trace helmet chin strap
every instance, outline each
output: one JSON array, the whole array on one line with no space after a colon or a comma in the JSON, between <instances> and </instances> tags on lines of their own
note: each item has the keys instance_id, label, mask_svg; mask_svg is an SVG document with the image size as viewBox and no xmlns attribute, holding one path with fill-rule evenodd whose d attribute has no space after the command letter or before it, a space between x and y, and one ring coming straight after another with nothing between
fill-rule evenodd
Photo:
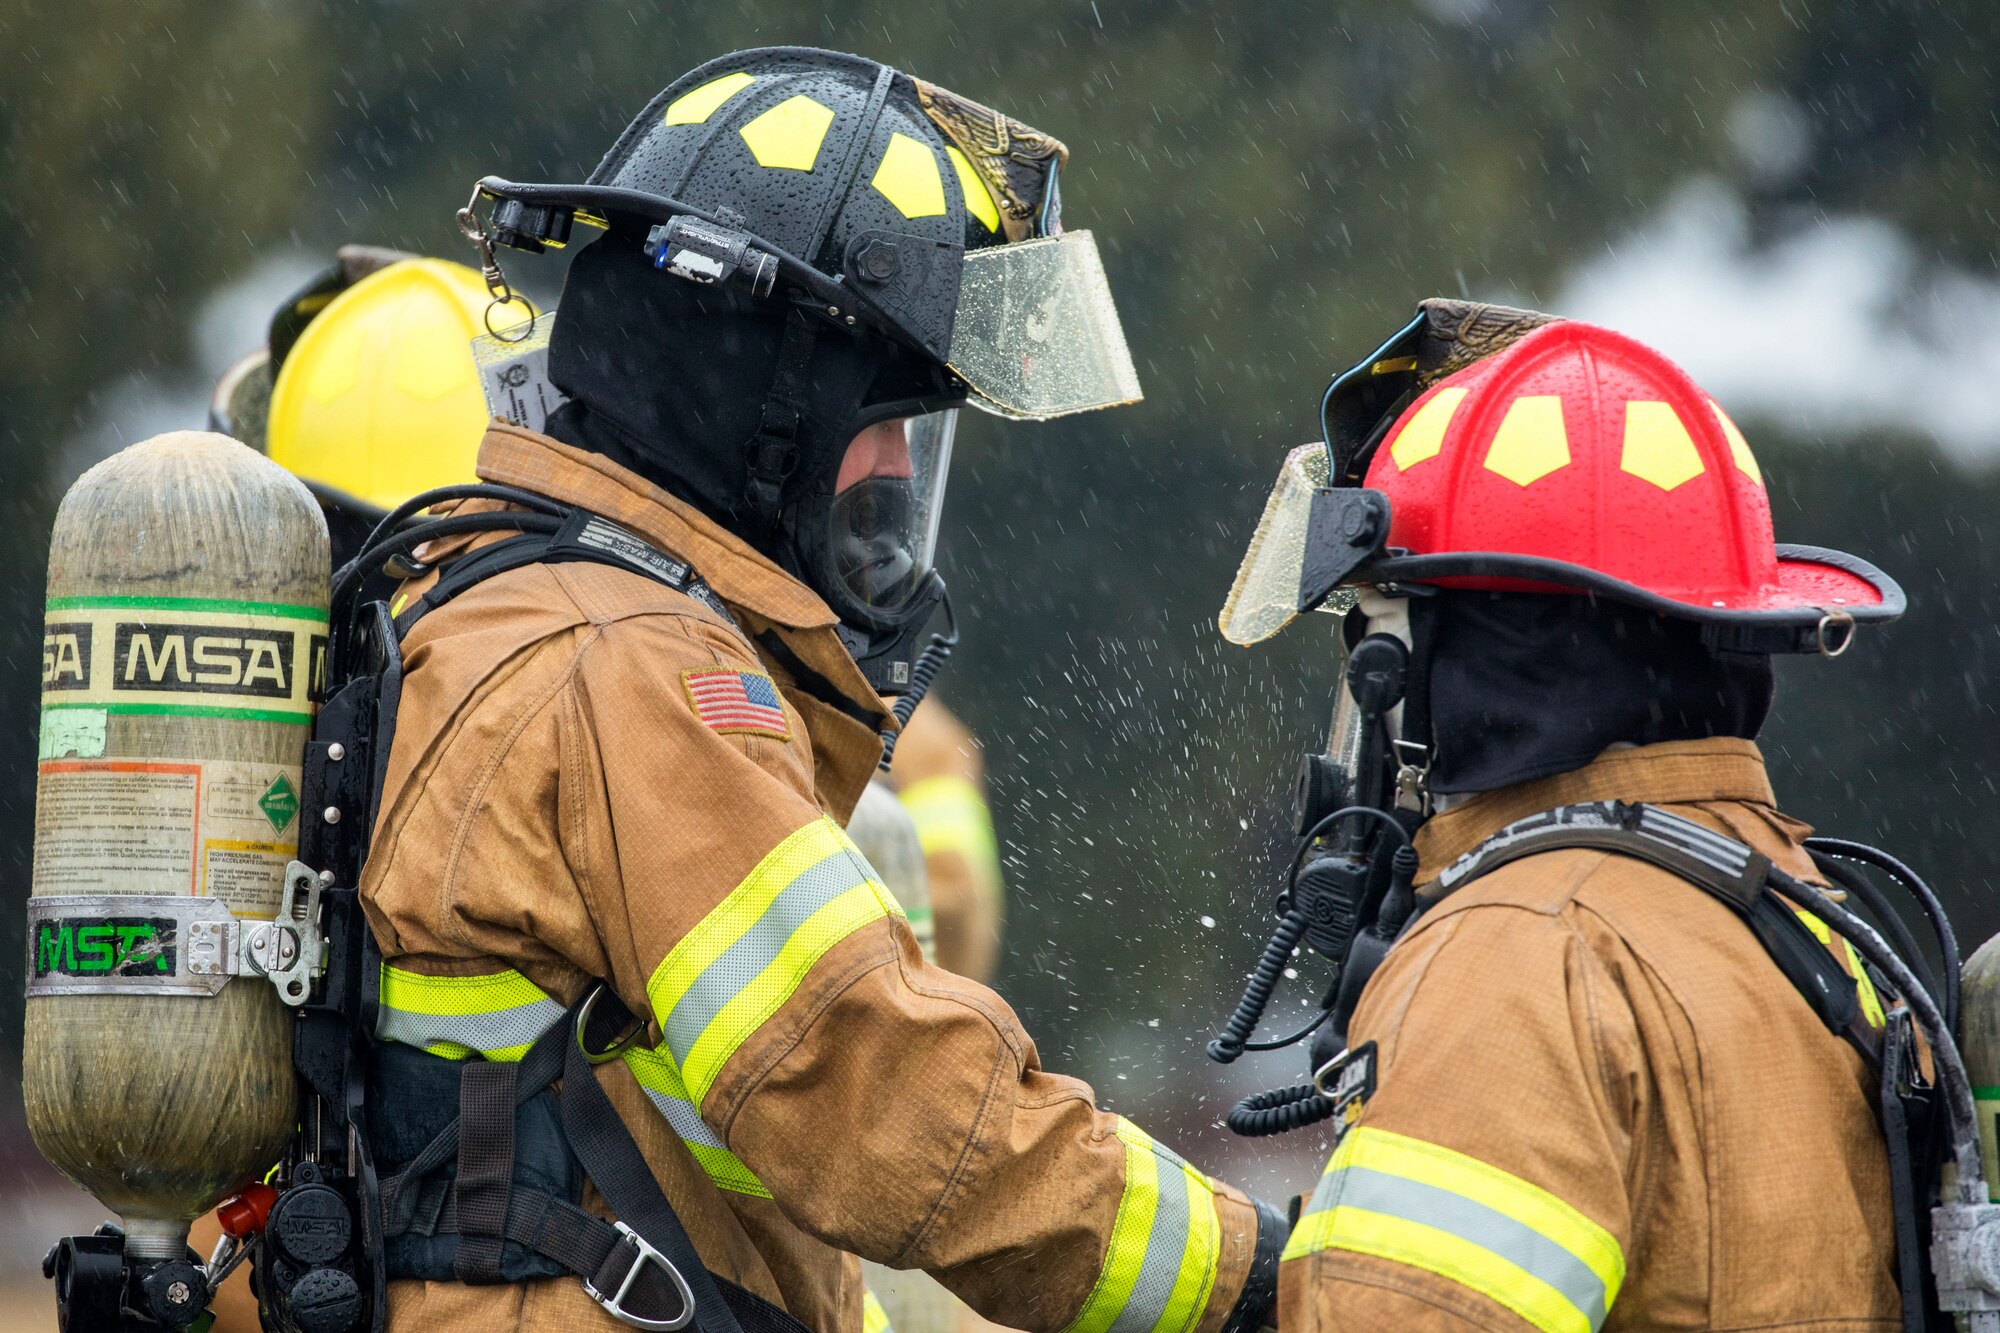
<instances>
[{"instance_id":1,"label":"helmet chin strap","mask_svg":"<svg viewBox=\"0 0 2000 1333\"><path fill-rule=\"evenodd\" d=\"M1394 803L1397 808L1427 815L1445 803L1432 796L1427 786L1431 752L1427 721L1429 646L1427 641L1420 649L1411 598L1387 596L1371 586L1361 589L1355 613L1363 617L1365 634L1387 634L1399 640L1411 651L1405 695L1383 717L1398 768Z\"/></svg>"}]
</instances>

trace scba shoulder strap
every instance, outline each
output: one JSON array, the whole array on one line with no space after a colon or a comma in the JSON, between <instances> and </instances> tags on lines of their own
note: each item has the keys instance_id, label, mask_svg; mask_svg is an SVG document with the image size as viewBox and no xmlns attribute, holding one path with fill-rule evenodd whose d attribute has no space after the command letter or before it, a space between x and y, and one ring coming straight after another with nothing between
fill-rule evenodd
<instances>
[{"instance_id":1,"label":"scba shoulder strap","mask_svg":"<svg viewBox=\"0 0 2000 1333\"><path fill-rule=\"evenodd\" d=\"M713 1333L804 1333L804 1326L779 1307L707 1271L623 1121L590 1071L593 1060L617 1054L615 1034L642 1031L642 1024L599 982L516 1063L452 1060L373 1039L380 957L353 888L327 888L329 965L324 996L301 1009L294 1064L312 1109L291 1154L274 1219L293 1189L339 1194L348 1212L339 1253L301 1259L313 1245L275 1235L258 1259L266 1328L286 1333L382 1329L386 1278L404 1275L395 1256L444 1240L445 1269L426 1278L488 1283L571 1272L612 1316L635 1328ZM601 515L485 484L420 495L386 520L356 564L338 573L329 694L306 759L306 808L324 812L302 832L301 857L328 870L332 885L357 885L380 802L402 680L401 639L421 616L495 575L533 563L590 561L636 572L696 599L734 625L725 607L690 566ZM360 595L369 570L387 561L397 576L422 572L410 554L429 539L513 527L502 539L444 563L432 588L399 616ZM465 497L527 503L528 509L405 522L418 508ZM596 1186L618 1221L609 1223L579 1207L581 1180L564 1181L564 1160ZM443 1123L402 1152L385 1153L385 1143L430 1116ZM437 1106L399 1106L393 1084L436 1094ZM345 1282L335 1303L321 1297L338 1276ZM399 1060L397 1077L383 1078L385 1063ZM396 1173L377 1182L377 1159Z\"/></svg>"},{"instance_id":2,"label":"scba shoulder strap","mask_svg":"<svg viewBox=\"0 0 2000 1333\"><path fill-rule=\"evenodd\" d=\"M1541 853L1570 849L1595 849L1648 862L1701 889L1730 907L1755 933L1773 961L1830 1030L1858 1050L1876 1076L1878 1114L1889 1160L1899 1283L1906 1331L1950 1327L1936 1309L1924 1257L1928 1249L1930 1212L1938 1194L1933 1087L1923 1075L1912 1012L1883 975L1846 947L1854 972L1841 968L1832 950L1837 937L1821 922L1816 931L1793 903L1811 900L1799 883L1748 846L1652 805L1599 801L1555 808L1511 824L1442 871L1436 883L1446 895L1505 865ZM1863 1004L1864 985L1872 1003Z\"/></svg>"},{"instance_id":3,"label":"scba shoulder strap","mask_svg":"<svg viewBox=\"0 0 2000 1333\"><path fill-rule=\"evenodd\" d=\"M1879 1057L1879 1032L1864 1020L1857 979L1842 968L1808 924L1773 891L1771 861L1747 846L1652 805L1598 801L1560 807L1515 822L1446 868L1436 881L1446 894L1513 861L1545 852L1566 849L1597 849L1646 861L1708 892L1745 920L1780 969L1831 1031L1852 1041L1873 1064Z\"/></svg>"},{"instance_id":4,"label":"scba shoulder strap","mask_svg":"<svg viewBox=\"0 0 2000 1333\"><path fill-rule=\"evenodd\" d=\"M577 509L570 512L553 532L530 532L512 536L473 551L446 564L430 590L396 617L398 633L407 633L419 618L487 579L516 568L537 563L594 562L632 571L690 596L733 624L726 607L688 563L666 553L627 529L591 511Z\"/></svg>"}]
</instances>

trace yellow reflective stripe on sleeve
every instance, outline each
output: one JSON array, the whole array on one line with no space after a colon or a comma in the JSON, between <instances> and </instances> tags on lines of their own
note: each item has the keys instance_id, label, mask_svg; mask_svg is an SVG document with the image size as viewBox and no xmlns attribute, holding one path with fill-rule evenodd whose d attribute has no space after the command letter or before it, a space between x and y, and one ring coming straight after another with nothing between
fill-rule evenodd
<instances>
[{"instance_id":1,"label":"yellow reflective stripe on sleeve","mask_svg":"<svg viewBox=\"0 0 2000 1333\"><path fill-rule=\"evenodd\" d=\"M901 789L897 794L915 824L922 849L927 856L948 852L959 854L979 873L990 874L997 885L1001 877L997 845L989 808L976 784L960 775L947 774L921 779Z\"/></svg>"},{"instance_id":2,"label":"yellow reflective stripe on sleeve","mask_svg":"<svg viewBox=\"0 0 2000 1333\"><path fill-rule=\"evenodd\" d=\"M837 825L823 816L784 839L666 955L650 979L648 992L669 1053L678 1066L693 1103L699 1106L730 1056L789 999L817 961L843 939L866 924L903 912L869 864Z\"/></svg>"},{"instance_id":3,"label":"yellow reflective stripe on sleeve","mask_svg":"<svg viewBox=\"0 0 2000 1333\"><path fill-rule=\"evenodd\" d=\"M873 1291L864 1287L863 1308L863 1333L892 1333L892 1327L886 1311Z\"/></svg>"},{"instance_id":4,"label":"yellow reflective stripe on sleeve","mask_svg":"<svg viewBox=\"0 0 2000 1333\"><path fill-rule=\"evenodd\" d=\"M1624 1256L1614 1236L1550 1192L1472 1157L1414 1138L1364 1126L1344 1137L1283 1253L1287 1261L1330 1248L1374 1255L1442 1276L1498 1302L1545 1333L1595 1333L1609 1312L1624 1277Z\"/></svg>"},{"instance_id":5,"label":"yellow reflective stripe on sleeve","mask_svg":"<svg viewBox=\"0 0 2000 1333\"><path fill-rule=\"evenodd\" d=\"M1066 1333L1186 1333L1199 1322L1211 1294L1220 1256L1220 1231L1211 1181L1122 1117L1116 1131L1125 1153L1126 1178L1109 1245L1098 1279Z\"/></svg>"},{"instance_id":6,"label":"yellow reflective stripe on sleeve","mask_svg":"<svg viewBox=\"0 0 2000 1333\"><path fill-rule=\"evenodd\" d=\"M701 1119L672 1061L662 1052L634 1046L621 1056L644 1093L666 1120L715 1185L730 1192L764 1198L773 1197L761 1181L739 1158L729 1151L721 1137Z\"/></svg>"},{"instance_id":7,"label":"yellow reflective stripe on sleeve","mask_svg":"<svg viewBox=\"0 0 2000 1333\"><path fill-rule=\"evenodd\" d=\"M1847 972L1855 980L1862 1014L1871 1027L1879 1030L1885 1026L1886 1016L1879 995L1867 973L1853 944L1844 937L1839 937L1847 962ZM1794 911L1822 944L1831 949L1835 936L1823 920L1807 910L1794 907Z\"/></svg>"},{"instance_id":8,"label":"yellow reflective stripe on sleeve","mask_svg":"<svg viewBox=\"0 0 2000 1333\"><path fill-rule=\"evenodd\" d=\"M418 1047L445 1058L462 1059L476 1053L491 1061L517 1062L536 1038L565 1013L565 1007L517 972L511 970L476 976L429 976L384 964L381 971L376 1037Z\"/></svg>"}]
</instances>

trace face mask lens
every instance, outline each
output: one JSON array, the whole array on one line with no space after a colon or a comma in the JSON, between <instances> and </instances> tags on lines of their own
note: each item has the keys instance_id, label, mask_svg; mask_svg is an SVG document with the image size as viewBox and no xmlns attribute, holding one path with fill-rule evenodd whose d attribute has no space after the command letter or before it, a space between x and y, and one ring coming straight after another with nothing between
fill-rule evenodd
<instances>
[{"instance_id":1,"label":"face mask lens","mask_svg":"<svg viewBox=\"0 0 2000 1333\"><path fill-rule=\"evenodd\" d=\"M942 498L956 418L955 410L875 423L857 433L843 459L829 516L829 550L839 584L865 607L882 614L893 614L909 601L933 566Z\"/></svg>"}]
</instances>

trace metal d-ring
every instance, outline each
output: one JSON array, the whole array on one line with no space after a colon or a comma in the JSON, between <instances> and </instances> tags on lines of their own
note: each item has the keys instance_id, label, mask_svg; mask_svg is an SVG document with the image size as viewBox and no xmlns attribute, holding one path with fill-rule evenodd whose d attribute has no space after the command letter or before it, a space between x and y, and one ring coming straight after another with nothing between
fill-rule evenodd
<instances>
[{"instance_id":1,"label":"metal d-ring","mask_svg":"<svg viewBox=\"0 0 2000 1333\"><path fill-rule=\"evenodd\" d=\"M578 1048L586 1062L592 1065L604 1064L618 1058L626 1051L638 1043L646 1031L646 1024L635 1017L629 1031L603 1052L594 1054L584 1042L591 1014L597 1001L609 988L600 983L594 986L578 1011L575 1023L575 1038Z\"/></svg>"},{"instance_id":2,"label":"metal d-ring","mask_svg":"<svg viewBox=\"0 0 2000 1333\"><path fill-rule=\"evenodd\" d=\"M1843 609L1824 612L1818 623L1816 631L1817 649L1821 656L1831 659L1839 657L1850 647L1854 637L1855 619L1851 613ZM1829 630L1838 631L1836 642L1830 640Z\"/></svg>"}]
</instances>

